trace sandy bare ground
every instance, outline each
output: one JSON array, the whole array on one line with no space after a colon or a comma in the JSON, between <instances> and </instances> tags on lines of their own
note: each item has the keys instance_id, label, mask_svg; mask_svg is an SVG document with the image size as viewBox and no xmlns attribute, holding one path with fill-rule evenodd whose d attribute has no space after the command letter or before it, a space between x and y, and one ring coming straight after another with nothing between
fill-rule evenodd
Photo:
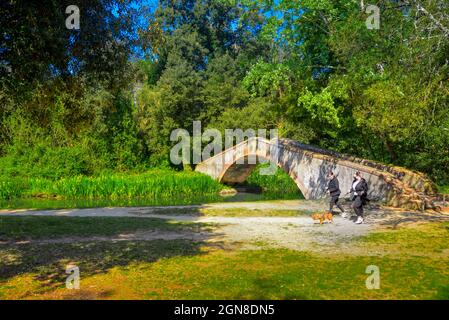
<instances>
[{"instance_id":1,"label":"sandy bare ground","mask_svg":"<svg viewBox=\"0 0 449 320\"><path fill-rule=\"evenodd\" d=\"M165 219L171 221L184 221L213 224L213 227L191 231L164 231L160 230L142 231L116 235L111 237L72 237L53 239L33 240L33 243L69 243L91 241L146 241L158 239L168 240L183 239L213 243L237 244L243 248L278 247L304 251L318 251L335 250L336 246L340 251L355 250L351 246L351 240L380 228L396 228L402 224L426 221L449 221L449 213L425 212L423 213L397 210L376 206L372 206L366 210L366 223L359 225L354 224L354 219L344 219L339 216L334 216L334 223L327 223L322 225L312 220L309 216L299 214L303 210L325 210L327 204L323 202L290 200L282 201L208 204L199 206L131 207L52 210L24 210L0 211L0 215L19 216L27 215L40 216L111 217L133 217ZM298 210L298 216L286 217L257 217L202 216L198 214L178 214L184 210L200 209L201 208L221 209L284 210ZM28 243L26 240L15 244ZM374 252L367 252L364 254L377 254Z\"/></svg>"}]
</instances>

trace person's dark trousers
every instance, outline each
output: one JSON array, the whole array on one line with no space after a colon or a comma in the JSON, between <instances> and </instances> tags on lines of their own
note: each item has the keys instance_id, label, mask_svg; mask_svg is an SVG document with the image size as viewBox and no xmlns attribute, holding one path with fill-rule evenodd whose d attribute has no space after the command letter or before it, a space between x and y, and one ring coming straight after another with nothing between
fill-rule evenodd
<instances>
[{"instance_id":1,"label":"person's dark trousers","mask_svg":"<svg viewBox=\"0 0 449 320\"><path fill-rule=\"evenodd\" d=\"M339 199L339 198L338 194L337 196L331 196L330 204L330 208L329 211L332 212L334 206L337 206L343 213L344 211L344 210L340 204L338 203Z\"/></svg>"},{"instance_id":2,"label":"person's dark trousers","mask_svg":"<svg viewBox=\"0 0 449 320\"><path fill-rule=\"evenodd\" d=\"M363 200L361 196L356 196L356 197L352 205L352 206L354 209L354 210L358 217L359 216L363 217Z\"/></svg>"}]
</instances>

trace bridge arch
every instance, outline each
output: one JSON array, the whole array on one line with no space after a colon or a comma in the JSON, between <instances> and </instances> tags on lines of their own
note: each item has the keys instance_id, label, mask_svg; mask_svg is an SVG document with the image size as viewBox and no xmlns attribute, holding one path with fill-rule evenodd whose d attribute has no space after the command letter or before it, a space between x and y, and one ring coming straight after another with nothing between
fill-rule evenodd
<instances>
[{"instance_id":1,"label":"bridge arch","mask_svg":"<svg viewBox=\"0 0 449 320\"><path fill-rule=\"evenodd\" d=\"M198 164L195 170L208 175L221 182L232 183L244 182L257 163L257 158L269 160L285 171L294 181L306 199L318 199L326 196L326 174L330 169L339 177L340 187L343 193L348 192L351 186L353 174L357 171L361 171L369 186L369 197L374 200L382 200L393 206L415 209L435 208L432 199L436 193L436 189L434 185L425 175L402 168L389 166L372 161L317 148L288 139L276 139L268 140L263 138L255 137L244 141ZM246 159L253 159L250 163L243 161Z\"/></svg>"},{"instance_id":2,"label":"bridge arch","mask_svg":"<svg viewBox=\"0 0 449 320\"><path fill-rule=\"evenodd\" d=\"M268 163L273 160L265 155L249 155L247 156L242 156L238 158L233 162L225 165L221 173L218 177L217 180L222 183L229 184L240 184L246 181L247 179L254 170L256 170L257 164L262 163ZM308 191L304 184L296 174L295 172L291 170L281 162L270 162L275 165L272 169L277 169L279 168L285 172L294 182L305 198ZM270 170L268 167L261 170ZM244 162L239 165L239 161ZM263 159L263 161L259 160Z\"/></svg>"}]
</instances>

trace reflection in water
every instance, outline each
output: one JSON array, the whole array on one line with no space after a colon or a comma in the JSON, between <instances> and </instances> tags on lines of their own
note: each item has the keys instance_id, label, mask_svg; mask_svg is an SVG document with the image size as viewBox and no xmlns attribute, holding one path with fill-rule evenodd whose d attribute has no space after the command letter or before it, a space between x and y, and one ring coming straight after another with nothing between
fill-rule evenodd
<instances>
[{"instance_id":1,"label":"reflection in water","mask_svg":"<svg viewBox=\"0 0 449 320\"><path fill-rule=\"evenodd\" d=\"M17 209L21 208L34 209L51 209L74 208L114 207L154 206L184 205L200 204L218 202L232 202L255 201L265 200L290 199L299 199L303 197L298 193L255 193L239 192L235 194L223 196L219 195L215 195L194 197L190 196L186 197L154 198L130 198L108 199L41 199L34 198L22 199L4 200L0 201L0 208L5 209Z\"/></svg>"}]
</instances>

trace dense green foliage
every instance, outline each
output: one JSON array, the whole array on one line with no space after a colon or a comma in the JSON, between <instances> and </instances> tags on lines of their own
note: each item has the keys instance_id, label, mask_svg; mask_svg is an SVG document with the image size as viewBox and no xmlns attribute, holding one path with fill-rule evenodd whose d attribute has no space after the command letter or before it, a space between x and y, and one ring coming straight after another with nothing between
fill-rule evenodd
<instances>
[{"instance_id":1,"label":"dense green foliage","mask_svg":"<svg viewBox=\"0 0 449 320\"><path fill-rule=\"evenodd\" d=\"M137 11L129 1L99 1L85 0L77 4L80 8L80 30L68 30L65 25L65 10L70 1L47 1L38 2L16 1L3 3L0 24L2 32L0 56L0 154L0 176L16 176L56 178L82 174L87 175L99 173L105 169L124 170L145 163L144 146L138 136L138 131L133 116L132 100L133 70L129 60L134 42L131 31L135 28L133 19Z\"/></svg>"},{"instance_id":2,"label":"dense green foliage","mask_svg":"<svg viewBox=\"0 0 449 320\"><path fill-rule=\"evenodd\" d=\"M438 189L440 193L445 194L449 194L449 185L445 185L443 186L439 186Z\"/></svg>"},{"instance_id":3,"label":"dense green foliage","mask_svg":"<svg viewBox=\"0 0 449 320\"><path fill-rule=\"evenodd\" d=\"M301 196L300 192L297 186L290 176L286 172L279 168L278 167L274 175L269 175L261 174L260 168L269 166L265 164L263 165L258 165L254 171L250 175L247 179L247 184L260 187L265 194L290 195L297 194L297 197Z\"/></svg>"},{"instance_id":4,"label":"dense green foliage","mask_svg":"<svg viewBox=\"0 0 449 320\"><path fill-rule=\"evenodd\" d=\"M449 6L446 0L399 1L389 0L379 1L381 23L379 29L368 29L365 24L368 15L362 1L350 0L220 0L186 0L178 1L162 0L152 9L131 1L81 1L81 30L67 30L64 23L66 3L46 0L36 6L22 1L8 2L2 7L0 65L0 176L4 176L2 198L16 193L22 183L7 179L17 176L28 178L86 182L88 178L69 178L73 176L97 176L110 171L142 171L155 166L170 166L169 151L174 142L170 141L170 132L178 127L192 131L192 121L201 119L203 128L279 129L280 135L314 145L423 171L440 183L449 183L449 119L448 106ZM85 190L86 196L98 192Z\"/></svg>"}]
</instances>

